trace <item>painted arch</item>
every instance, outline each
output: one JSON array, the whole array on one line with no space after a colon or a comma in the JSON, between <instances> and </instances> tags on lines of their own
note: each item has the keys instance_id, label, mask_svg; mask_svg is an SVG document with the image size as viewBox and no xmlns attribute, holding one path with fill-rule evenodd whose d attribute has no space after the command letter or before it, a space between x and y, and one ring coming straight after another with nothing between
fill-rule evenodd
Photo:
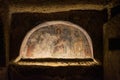
<instances>
[{"instance_id":1,"label":"painted arch","mask_svg":"<svg viewBox=\"0 0 120 80\"><path fill-rule=\"evenodd\" d=\"M22 58L33 58L31 59L38 58L73 58L71 59L76 58L82 59L87 58L93 58L93 50L92 43L91 39L86 31L81 27L70 22L66 21L49 21L38 25L28 32L23 41L21 47L20 51L20 55L18 55Z\"/></svg>"}]
</instances>

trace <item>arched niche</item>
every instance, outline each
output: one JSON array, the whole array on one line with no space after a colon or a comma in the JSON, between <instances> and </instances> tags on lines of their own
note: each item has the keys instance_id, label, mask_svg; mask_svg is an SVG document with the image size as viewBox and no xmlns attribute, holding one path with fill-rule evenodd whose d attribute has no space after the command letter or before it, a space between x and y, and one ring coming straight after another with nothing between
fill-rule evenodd
<instances>
[{"instance_id":1,"label":"arched niche","mask_svg":"<svg viewBox=\"0 0 120 80\"><path fill-rule=\"evenodd\" d=\"M23 41L21 47L19 56L19 60L20 58L27 59L32 59L47 58L68 59L79 59L94 58L93 55L93 50L92 43L91 39L86 31L80 26L79 26L67 21L49 21L38 25L28 32Z\"/></svg>"}]
</instances>

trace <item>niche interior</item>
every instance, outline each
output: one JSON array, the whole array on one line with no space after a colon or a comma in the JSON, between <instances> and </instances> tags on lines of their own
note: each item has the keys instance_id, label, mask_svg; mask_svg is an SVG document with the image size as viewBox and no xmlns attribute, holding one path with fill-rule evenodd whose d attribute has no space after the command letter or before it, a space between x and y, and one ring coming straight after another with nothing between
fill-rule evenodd
<instances>
[{"instance_id":1,"label":"niche interior","mask_svg":"<svg viewBox=\"0 0 120 80\"><path fill-rule=\"evenodd\" d=\"M41 63L39 62L42 58L42 60L50 59L55 60L53 59L60 60L72 60L70 59L74 60L75 59L79 61L72 63L66 63L66 65L91 65L96 64L97 61L94 59L92 43L91 39L87 33L84 29L70 22L66 21L50 21L38 25L28 32L22 43L19 56L16 58L15 62L19 64L26 65L45 65L54 66L51 64L49 64L50 62L47 63L46 61ZM82 62L78 60L87 60L90 62L86 63L80 63ZM33 61L31 60L36 61L38 60L38 62L29 62L30 61L28 60ZM59 62L59 66L60 65L64 65L63 62L60 64ZM57 65L58 63L55 62L54 64ZM89 61L94 60L91 62ZM26 62L27 59L28 62ZM51 63L53 63L52 60ZM75 63L77 64L74 64Z\"/></svg>"},{"instance_id":2,"label":"niche interior","mask_svg":"<svg viewBox=\"0 0 120 80\"><path fill-rule=\"evenodd\" d=\"M40 80L74 80L72 79L79 80L102 80L103 76L102 78L103 71L101 61L102 63L102 26L104 22L106 17L103 15L105 12L104 10L102 11L74 11L50 13L16 13L12 14L10 38L10 55L9 60L10 58L11 62L8 68L9 79L14 80L33 80L31 79ZM100 17L99 20L98 19L97 21L98 17Z\"/></svg>"}]
</instances>

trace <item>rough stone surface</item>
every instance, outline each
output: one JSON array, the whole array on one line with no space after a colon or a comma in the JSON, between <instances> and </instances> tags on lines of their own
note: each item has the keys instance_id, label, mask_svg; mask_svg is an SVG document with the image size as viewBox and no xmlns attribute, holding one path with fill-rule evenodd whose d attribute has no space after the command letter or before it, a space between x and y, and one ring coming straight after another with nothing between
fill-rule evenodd
<instances>
[{"instance_id":1,"label":"rough stone surface","mask_svg":"<svg viewBox=\"0 0 120 80\"><path fill-rule=\"evenodd\" d=\"M37 25L46 21L57 20L69 21L76 24L80 26L87 31L91 38L93 43L93 51L95 58L97 58L101 60L102 60L102 43L103 45L102 36L103 29L102 27L104 23L105 23L107 19L107 15L106 10L100 11L93 11L95 10L91 11L84 11L81 10L77 11L68 11L64 12L48 13L16 13L12 15L12 20L10 34L10 59L14 59L18 56L21 43L22 43L23 38L24 38L26 33L30 30ZM20 37L17 37L18 36Z\"/></svg>"},{"instance_id":2,"label":"rough stone surface","mask_svg":"<svg viewBox=\"0 0 120 80\"><path fill-rule=\"evenodd\" d=\"M81 66L73 66L61 67L57 67L41 66L26 66L11 64L9 67L9 76L10 74L9 79L12 80L31 80L35 79L36 80L41 80L39 79L44 80L74 80L72 79L77 80L102 80L102 76L101 75L102 71L102 67L98 66L91 66L87 67Z\"/></svg>"},{"instance_id":3,"label":"rough stone surface","mask_svg":"<svg viewBox=\"0 0 120 80\"><path fill-rule=\"evenodd\" d=\"M120 4L120 0L70 0L23 0L0 0L0 19L2 19L4 31L4 37L6 53L6 62L10 62L8 60L10 56L10 60L14 59L18 56L21 43L26 33L27 32L35 26L43 22L51 20L68 20L74 23L83 27L88 33L92 39L95 58L100 59L102 62L103 54L103 46L105 46L105 69L105 75L107 80L110 79L115 80L113 79L119 80L119 75L120 71L118 70L120 66L119 65L117 62L120 62L119 58L120 59L118 54L120 53L119 51L111 52L107 51L108 42L106 42L103 45L103 25L107 20L107 18L108 14L110 18L120 13L118 12L114 12L114 10L119 11L119 8L115 7ZM111 38L112 36L115 37L114 35L118 35L116 36L119 37L118 34L120 29L119 29L118 25L120 22L114 21L114 19L111 21L107 23L109 24L105 24L110 28L106 28L109 30L104 32L107 33L104 39L107 41L109 35ZM4 79L2 75L5 73L0 71L0 80L2 80ZM115 26L113 25L118 24ZM106 9L105 11L103 10ZM12 13L12 17L11 16ZM12 22L11 21L12 18ZM10 42L10 46L9 45ZM106 54L107 52L107 56ZM1 57L1 53L0 55Z\"/></svg>"},{"instance_id":4,"label":"rough stone surface","mask_svg":"<svg viewBox=\"0 0 120 80\"><path fill-rule=\"evenodd\" d=\"M113 50L115 49L111 50L109 48L110 43L109 45L109 39L112 38L120 38L120 34L119 29L120 31L120 24L119 26L120 20L120 15L119 15L113 18L107 23L104 25L104 44L105 42L104 51L104 79L106 80L110 79L108 80L114 80L112 79L119 80L120 80L120 53L119 55L120 51L120 50Z\"/></svg>"}]
</instances>

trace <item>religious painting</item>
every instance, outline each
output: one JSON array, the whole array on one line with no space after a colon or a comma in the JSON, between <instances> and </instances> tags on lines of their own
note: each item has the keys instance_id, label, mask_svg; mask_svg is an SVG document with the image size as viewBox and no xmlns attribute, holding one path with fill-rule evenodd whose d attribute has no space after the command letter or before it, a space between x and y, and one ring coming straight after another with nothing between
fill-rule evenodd
<instances>
[{"instance_id":1,"label":"religious painting","mask_svg":"<svg viewBox=\"0 0 120 80\"><path fill-rule=\"evenodd\" d=\"M51 22L46 22L42 24L39 25L30 31L25 38L21 47L20 54L22 57L23 58L91 58L93 57L92 48L92 43L89 36L85 30L81 28L81 27L69 22L65 21L49 21Z\"/></svg>"}]
</instances>

